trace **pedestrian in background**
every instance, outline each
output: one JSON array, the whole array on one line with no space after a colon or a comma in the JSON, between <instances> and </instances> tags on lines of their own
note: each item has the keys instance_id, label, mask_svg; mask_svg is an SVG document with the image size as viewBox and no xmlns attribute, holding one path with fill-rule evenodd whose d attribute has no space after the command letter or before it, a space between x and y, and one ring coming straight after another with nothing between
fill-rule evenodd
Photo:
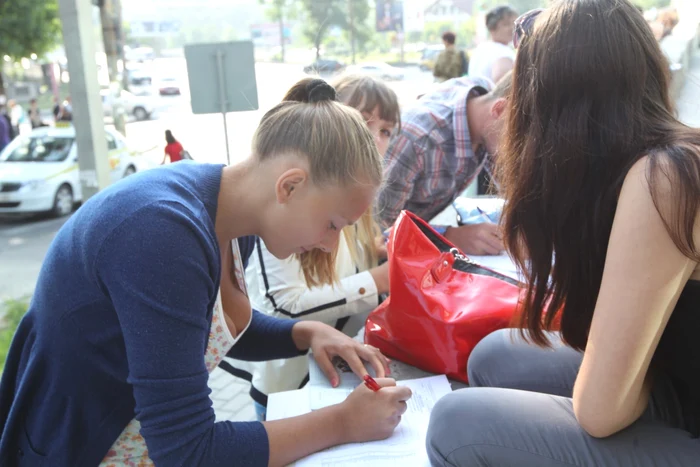
<instances>
[{"instance_id":1,"label":"pedestrian in background","mask_svg":"<svg viewBox=\"0 0 700 467\"><path fill-rule=\"evenodd\" d=\"M10 118L11 124L12 137L17 137L20 133L20 124L24 123L25 119L25 114L23 109L14 99L8 100L8 114Z\"/></svg>"},{"instance_id":2,"label":"pedestrian in background","mask_svg":"<svg viewBox=\"0 0 700 467\"><path fill-rule=\"evenodd\" d=\"M183 160L183 155L184 149L181 143L176 140L172 134L171 130L166 130L165 132L166 146L164 152L165 152L163 160L160 165L166 164L166 160L169 158L171 164Z\"/></svg>"},{"instance_id":3,"label":"pedestrian in background","mask_svg":"<svg viewBox=\"0 0 700 467\"><path fill-rule=\"evenodd\" d=\"M31 99L29 108L27 113L32 129L39 128L37 127L47 126L43 122L41 118L41 113L36 99Z\"/></svg>"},{"instance_id":4,"label":"pedestrian in background","mask_svg":"<svg viewBox=\"0 0 700 467\"><path fill-rule=\"evenodd\" d=\"M437 81L442 82L450 79L459 77L466 73L468 66L466 56L463 52L458 50L455 45L456 39L456 35L452 32L448 31L443 34L442 38L445 50L440 53L435 65L433 74Z\"/></svg>"},{"instance_id":5,"label":"pedestrian in background","mask_svg":"<svg viewBox=\"0 0 700 467\"><path fill-rule=\"evenodd\" d=\"M11 140L11 125L10 120L6 112L5 103L5 96L0 96L0 151L4 149L8 145Z\"/></svg>"},{"instance_id":6,"label":"pedestrian in background","mask_svg":"<svg viewBox=\"0 0 700 467\"><path fill-rule=\"evenodd\" d=\"M469 75L473 77L479 76L487 78L496 83L509 71L513 68L515 55L514 49L511 47L514 29L514 21L518 15L515 9L507 5L502 5L489 11L486 16L486 26L489 32L490 39L479 44L471 54L469 69Z\"/></svg>"}]
</instances>

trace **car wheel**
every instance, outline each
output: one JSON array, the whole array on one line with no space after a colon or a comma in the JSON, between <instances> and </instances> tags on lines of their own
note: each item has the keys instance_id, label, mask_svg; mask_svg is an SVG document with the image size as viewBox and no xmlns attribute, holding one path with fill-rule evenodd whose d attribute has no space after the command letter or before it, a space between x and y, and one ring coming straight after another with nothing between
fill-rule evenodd
<instances>
[{"instance_id":1,"label":"car wheel","mask_svg":"<svg viewBox=\"0 0 700 467\"><path fill-rule=\"evenodd\" d=\"M69 215L73 211L74 205L74 199L72 190L68 183L60 186L55 195L53 204L52 213L55 217L61 217Z\"/></svg>"},{"instance_id":2,"label":"car wheel","mask_svg":"<svg viewBox=\"0 0 700 467\"><path fill-rule=\"evenodd\" d=\"M135 118L139 121L143 121L148 119L149 115L149 113L142 107L137 107L133 110L133 114Z\"/></svg>"},{"instance_id":3,"label":"car wheel","mask_svg":"<svg viewBox=\"0 0 700 467\"><path fill-rule=\"evenodd\" d=\"M133 165L129 165L131 166L128 166L124 173L123 178L125 178L136 173L136 169Z\"/></svg>"}]
</instances>

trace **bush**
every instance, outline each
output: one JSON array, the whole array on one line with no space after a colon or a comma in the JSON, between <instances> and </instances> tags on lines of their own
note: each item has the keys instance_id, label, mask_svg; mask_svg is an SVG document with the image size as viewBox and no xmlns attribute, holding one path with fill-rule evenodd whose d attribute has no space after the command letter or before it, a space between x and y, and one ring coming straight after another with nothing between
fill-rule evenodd
<instances>
[{"instance_id":1,"label":"bush","mask_svg":"<svg viewBox=\"0 0 700 467\"><path fill-rule=\"evenodd\" d=\"M12 299L4 302L2 309L2 314L0 326L0 372L4 367L10 345L15 332L22 318L28 309L29 303L29 299Z\"/></svg>"}]
</instances>

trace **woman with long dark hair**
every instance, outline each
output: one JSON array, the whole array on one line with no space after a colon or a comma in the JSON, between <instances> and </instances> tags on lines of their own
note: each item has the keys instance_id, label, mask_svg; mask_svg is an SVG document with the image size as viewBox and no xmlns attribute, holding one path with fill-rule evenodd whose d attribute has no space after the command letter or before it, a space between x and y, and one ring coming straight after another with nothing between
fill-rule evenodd
<instances>
[{"instance_id":1,"label":"woman with long dark hair","mask_svg":"<svg viewBox=\"0 0 700 467\"><path fill-rule=\"evenodd\" d=\"M184 149L181 143L177 141L170 130L165 131L166 146L164 152L164 158L161 164L165 164L167 159L169 158L171 163L174 163L183 160L183 155Z\"/></svg>"},{"instance_id":2,"label":"woman with long dark hair","mask_svg":"<svg viewBox=\"0 0 700 467\"><path fill-rule=\"evenodd\" d=\"M471 388L448 395L438 404L432 414L427 443L432 465L563 466L644 466L697 465L700 460L700 240L700 131L685 126L675 118L669 94L669 66L642 15L628 0L558 0L547 10L533 11L516 20L515 43L518 47L504 144L496 160L507 202L502 219L507 249L525 274L526 293L518 323L523 331L504 330L490 335L475 348L468 363ZM560 333L547 331L560 318Z\"/></svg>"}]
</instances>

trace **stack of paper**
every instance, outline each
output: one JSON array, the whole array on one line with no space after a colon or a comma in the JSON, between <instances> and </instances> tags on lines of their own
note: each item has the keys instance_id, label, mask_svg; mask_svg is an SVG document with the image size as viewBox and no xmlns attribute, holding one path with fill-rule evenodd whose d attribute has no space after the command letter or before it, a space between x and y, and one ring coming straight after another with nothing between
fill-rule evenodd
<instances>
[{"instance_id":1,"label":"stack of paper","mask_svg":"<svg viewBox=\"0 0 700 467\"><path fill-rule=\"evenodd\" d=\"M399 467L429 466L425 442L431 410L439 399L451 391L450 384L444 375L411 380L400 381L396 383L411 388L413 395L407 404L408 408L401 421L391 437L385 440L337 446L309 456L297 462L296 467L393 466ZM272 394L268 398L267 420L276 420L305 414L311 411L309 396L310 387L301 390Z\"/></svg>"},{"instance_id":2,"label":"stack of paper","mask_svg":"<svg viewBox=\"0 0 700 467\"><path fill-rule=\"evenodd\" d=\"M309 354L309 383L308 381L310 405L311 410L317 410L324 407L337 404L345 400L350 393L359 385L363 383L358 376L354 374L348 364L343 360L337 357L333 361L334 366L340 378L339 386L333 388L328 379L316 362L312 354ZM372 377L376 377L376 373L371 365L365 362L365 367Z\"/></svg>"},{"instance_id":3,"label":"stack of paper","mask_svg":"<svg viewBox=\"0 0 700 467\"><path fill-rule=\"evenodd\" d=\"M510 257L504 253L504 254L492 256L484 256L468 255L468 258L478 264L486 267L511 278L522 281L523 279L522 275L518 272L517 267Z\"/></svg>"}]
</instances>

